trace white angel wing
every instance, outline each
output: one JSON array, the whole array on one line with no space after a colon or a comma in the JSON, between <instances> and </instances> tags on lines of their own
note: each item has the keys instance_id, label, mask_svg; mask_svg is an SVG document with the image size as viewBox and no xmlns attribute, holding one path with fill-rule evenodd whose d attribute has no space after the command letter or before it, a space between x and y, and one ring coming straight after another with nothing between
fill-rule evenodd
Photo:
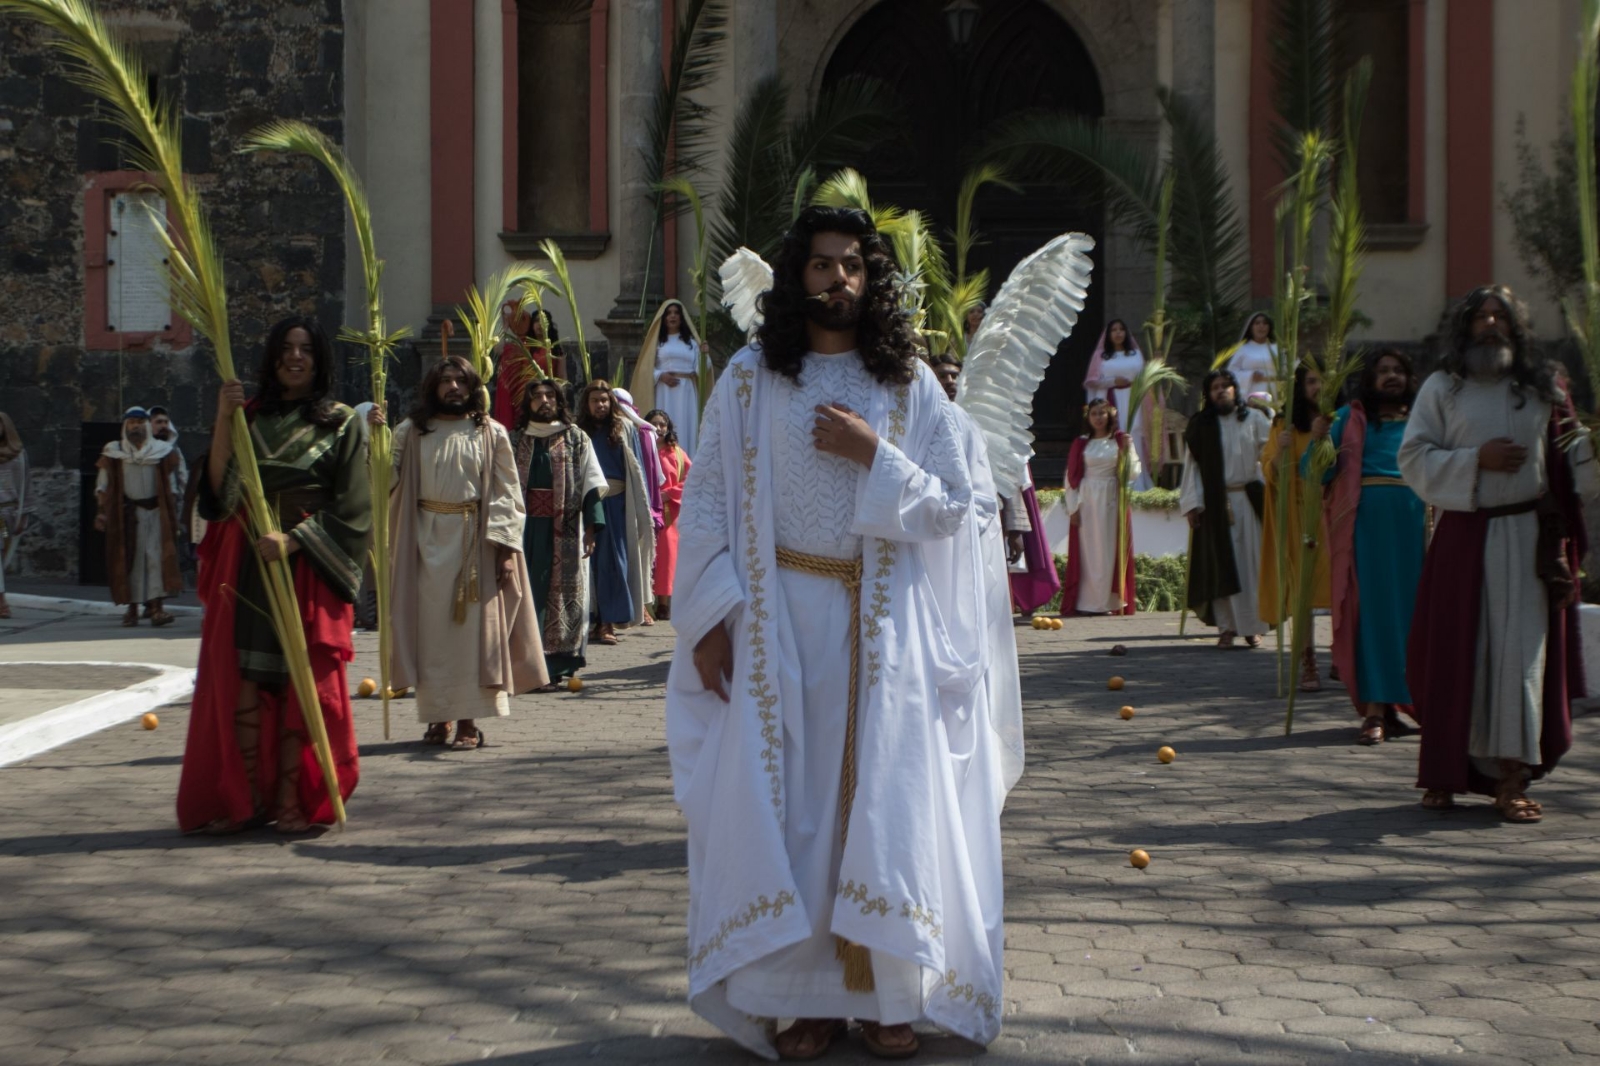
<instances>
[{"instance_id":1,"label":"white angel wing","mask_svg":"<svg viewBox=\"0 0 1600 1066\"><path fill-rule=\"evenodd\" d=\"M1088 254L1094 247L1094 239L1079 232L1059 235L1020 262L1005 281L968 347L956 400L984 433L997 488L1002 496L1015 496L1026 480L1026 466L1033 454L1032 405L1034 394L1062 340L1070 335L1083 307L1093 265Z\"/></svg>"},{"instance_id":2,"label":"white angel wing","mask_svg":"<svg viewBox=\"0 0 1600 1066\"><path fill-rule=\"evenodd\" d=\"M746 247L741 246L723 262L719 270L722 287L722 303L729 311L736 324L748 335L761 324L761 315L757 305L758 297L772 288L774 271L761 257Z\"/></svg>"}]
</instances>

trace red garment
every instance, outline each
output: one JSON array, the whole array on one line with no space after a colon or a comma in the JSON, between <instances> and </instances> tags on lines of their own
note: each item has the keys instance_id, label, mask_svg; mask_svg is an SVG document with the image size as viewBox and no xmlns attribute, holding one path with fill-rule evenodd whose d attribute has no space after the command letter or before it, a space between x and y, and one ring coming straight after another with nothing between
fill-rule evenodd
<instances>
[{"instance_id":1,"label":"red garment","mask_svg":"<svg viewBox=\"0 0 1600 1066\"><path fill-rule=\"evenodd\" d=\"M256 565L241 517L210 524L200 546L199 595L204 606L200 659L177 798L178 822L185 833L220 819L242 824L254 815L250 786L233 726L241 680L234 640L236 601L231 583L242 565ZM358 781L358 754L345 668L352 659L353 606L343 601L302 556L294 560L295 587L341 795L348 800ZM282 694L261 690L256 792L270 810L276 798L279 734L286 731L300 737L299 805L311 823L333 823L333 809L291 685Z\"/></svg>"},{"instance_id":2,"label":"red garment","mask_svg":"<svg viewBox=\"0 0 1600 1066\"><path fill-rule=\"evenodd\" d=\"M672 596L678 544L678 531L676 520L680 511L685 480L692 465L686 453L678 446L660 452L660 464L665 479L660 489L663 510L664 526L656 532L655 568L653 578L653 591L656 596Z\"/></svg>"},{"instance_id":3,"label":"red garment","mask_svg":"<svg viewBox=\"0 0 1600 1066\"><path fill-rule=\"evenodd\" d=\"M1022 506L1029 519L1031 531L1023 534L1026 572L1013 572L1008 576L1013 603L1016 609L1024 613L1033 611L1047 604L1061 588L1060 578L1046 537L1034 487L1030 480L1010 503Z\"/></svg>"},{"instance_id":4,"label":"red garment","mask_svg":"<svg viewBox=\"0 0 1600 1066\"><path fill-rule=\"evenodd\" d=\"M1357 710L1363 707L1359 697L1357 670L1357 627L1359 615L1359 586L1355 563L1354 533L1360 500L1367 418L1360 400L1350 403L1350 413L1343 431L1337 469L1324 502L1324 512L1329 533L1331 608L1333 627L1332 661Z\"/></svg>"},{"instance_id":5,"label":"red garment","mask_svg":"<svg viewBox=\"0 0 1600 1066\"><path fill-rule=\"evenodd\" d=\"M1079 528L1076 524L1070 526L1067 561L1065 568L1065 579L1062 585L1061 616L1075 615L1081 575L1079 564ZM1125 563L1126 582L1123 588L1124 609L1113 614L1134 615L1136 608L1136 588L1134 554L1131 532L1131 509L1128 515L1129 533ZM1073 443L1069 454L1067 468L1067 483L1073 490L1080 487L1086 471L1085 452L1089 438L1081 437ZM1128 435L1119 433L1119 446L1125 450L1128 445Z\"/></svg>"},{"instance_id":6,"label":"red garment","mask_svg":"<svg viewBox=\"0 0 1600 1066\"><path fill-rule=\"evenodd\" d=\"M494 392L491 401L490 416L510 433L514 433L515 422L529 386L536 376L533 369L535 365L544 376L550 373L548 349L542 345L529 348L519 342L505 342L497 349Z\"/></svg>"},{"instance_id":7,"label":"red garment","mask_svg":"<svg viewBox=\"0 0 1600 1066\"><path fill-rule=\"evenodd\" d=\"M1468 755L1484 565L1484 548L1489 520L1481 511L1441 513L1424 564L1408 649L1407 678L1422 731L1417 788L1456 793L1470 791L1493 796L1497 782L1477 771ZM1536 780L1553 768L1572 743L1570 700L1586 695L1577 607L1551 604L1548 618L1539 765L1529 769ZM1550 493L1568 522L1567 559L1575 575L1586 550L1582 510L1573 487L1573 474L1563 451L1557 447L1557 421L1552 419L1548 437L1547 465Z\"/></svg>"}]
</instances>

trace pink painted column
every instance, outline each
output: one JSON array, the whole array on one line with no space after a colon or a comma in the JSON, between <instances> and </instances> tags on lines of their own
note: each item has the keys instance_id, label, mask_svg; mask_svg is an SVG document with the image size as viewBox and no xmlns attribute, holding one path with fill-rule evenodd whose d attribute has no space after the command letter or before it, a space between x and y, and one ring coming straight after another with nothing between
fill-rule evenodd
<instances>
[{"instance_id":1,"label":"pink painted column","mask_svg":"<svg viewBox=\"0 0 1600 1066\"><path fill-rule=\"evenodd\" d=\"M1491 162L1494 39L1493 32L1493 0L1451 0L1446 9L1446 173L1448 177L1446 204L1446 286L1448 298L1456 299L1474 287L1493 282L1492 226L1494 206L1493 168Z\"/></svg>"},{"instance_id":2,"label":"pink painted column","mask_svg":"<svg viewBox=\"0 0 1600 1066\"><path fill-rule=\"evenodd\" d=\"M456 303L474 280L474 164L475 122L473 98L474 45L473 36L473 0L430 0L430 109L431 239L432 243L431 298L436 305Z\"/></svg>"},{"instance_id":3,"label":"pink painted column","mask_svg":"<svg viewBox=\"0 0 1600 1066\"><path fill-rule=\"evenodd\" d=\"M609 0L593 0L589 23L590 79L589 186L589 229L593 234L609 232L609 151L608 96Z\"/></svg>"},{"instance_id":4,"label":"pink painted column","mask_svg":"<svg viewBox=\"0 0 1600 1066\"><path fill-rule=\"evenodd\" d=\"M516 0L501 0L503 81L502 88L502 230L507 232L519 231L519 20Z\"/></svg>"}]
</instances>

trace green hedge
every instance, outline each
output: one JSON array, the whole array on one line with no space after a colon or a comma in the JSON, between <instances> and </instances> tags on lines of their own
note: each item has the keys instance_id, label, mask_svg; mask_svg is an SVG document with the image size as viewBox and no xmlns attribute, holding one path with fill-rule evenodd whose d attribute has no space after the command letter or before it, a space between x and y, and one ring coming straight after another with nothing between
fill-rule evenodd
<instances>
[{"instance_id":1,"label":"green hedge","mask_svg":"<svg viewBox=\"0 0 1600 1066\"><path fill-rule=\"evenodd\" d=\"M1131 494L1130 503L1133 509L1145 511L1162 511L1175 512L1179 505L1179 490L1153 488ZM1041 513L1045 511L1062 499L1063 491L1058 489L1041 489L1036 492Z\"/></svg>"},{"instance_id":2,"label":"green hedge","mask_svg":"<svg viewBox=\"0 0 1600 1066\"><path fill-rule=\"evenodd\" d=\"M1156 556L1137 552L1135 558L1136 606L1142 612L1179 610L1184 600L1186 573L1186 556L1181 554ZM1060 614L1061 596L1059 592L1040 612L1047 614ZM1066 558L1058 555L1055 560L1058 576L1064 584L1066 571Z\"/></svg>"}]
</instances>

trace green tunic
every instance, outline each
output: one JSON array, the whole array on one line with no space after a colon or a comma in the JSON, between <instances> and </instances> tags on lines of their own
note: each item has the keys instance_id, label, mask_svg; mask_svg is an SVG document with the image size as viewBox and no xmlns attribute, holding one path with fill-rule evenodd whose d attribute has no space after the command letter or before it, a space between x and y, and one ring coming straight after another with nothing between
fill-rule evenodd
<instances>
[{"instance_id":1,"label":"green tunic","mask_svg":"<svg viewBox=\"0 0 1600 1066\"><path fill-rule=\"evenodd\" d=\"M280 528L290 533L318 578L327 583L343 600L353 603L358 593L371 530L370 486L367 475L367 437L350 407L335 404L340 421L334 427L318 426L306 420L303 406L269 413L258 412L251 421L252 438L265 496L277 508ZM242 608L236 614L235 639L243 678L275 686L287 681L287 669L271 620L261 566L245 564L236 584ZM198 507L208 522L235 516L243 502L236 464L230 461L220 496L211 491L209 478L201 476Z\"/></svg>"},{"instance_id":2,"label":"green tunic","mask_svg":"<svg viewBox=\"0 0 1600 1066\"><path fill-rule=\"evenodd\" d=\"M524 555L529 571L540 632L548 632L546 624L556 546L555 521L549 517L530 517L526 519L524 537ZM551 489L554 485L550 452L551 439L534 439L529 457L526 489ZM547 639L546 658L548 673L552 681L573 676L586 665L586 658L581 651L572 652L550 651ZM598 490L591 490L583 500L581 513L584 526L597 529L604 525L604 512Z\"/></svg>"}]
</instances>

